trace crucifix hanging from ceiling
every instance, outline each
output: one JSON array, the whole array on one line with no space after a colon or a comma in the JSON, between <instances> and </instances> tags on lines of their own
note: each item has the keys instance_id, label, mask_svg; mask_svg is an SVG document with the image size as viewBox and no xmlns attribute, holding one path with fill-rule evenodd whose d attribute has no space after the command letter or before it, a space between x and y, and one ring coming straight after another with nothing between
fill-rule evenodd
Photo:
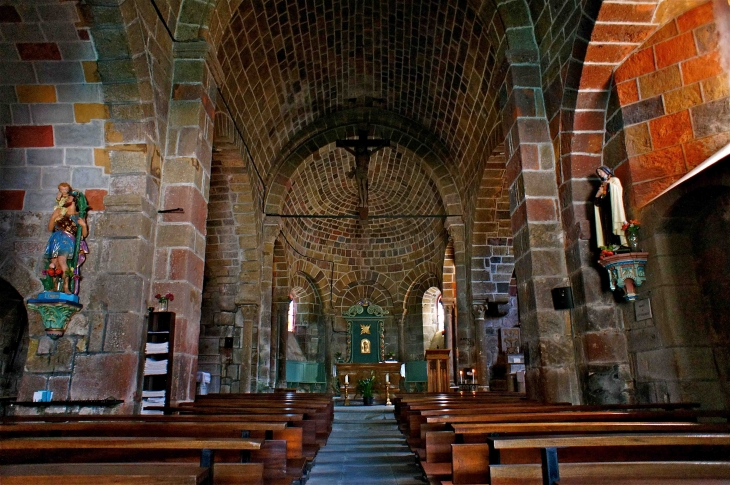
<instances>
[{"instance_id":1,"label":"crucifix hanging from ceiling","mask_svg":"<svg viewBox=\"0 0 730 485\"><path fill-rule=\"evenodd\" d=\"M354 139L336 140L336 147L344 148L355 157L355 166L346 174L349 179L354 177L357 184L358 194L358 208L359 218L363 220L367 219L368 215L368 172L371 155L383 148L390 146L390 139L368 139L369 129L358 130L358 138ZM371 146L375 149L370 150Z\"/></svg>"}]
</instances>

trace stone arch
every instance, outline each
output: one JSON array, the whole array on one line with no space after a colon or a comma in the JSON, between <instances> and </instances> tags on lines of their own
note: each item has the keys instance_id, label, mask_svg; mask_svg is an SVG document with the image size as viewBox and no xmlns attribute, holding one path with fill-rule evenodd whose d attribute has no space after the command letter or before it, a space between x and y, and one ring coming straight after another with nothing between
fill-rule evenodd
<instances>
[{"instance_id":1,"label":"stone arch","mask_svg":"<svg viewBox=\"0 0 730 485\"><path fill-rule=\"evenodd\" d=\"M509 282L514 266L514 256L512 232L509 214L509 193L504 176L506 159L504 151L504 144L499 144L493 151L486 164L479 187L470 237L472 250L471 255L471 276L472 294L474 301L504 301L508 298Z\"/></svg>"},{"instance_id":2,"label":"stone arch","mask_svg":"<svg viewBox=\"0 0 730 485\"><path fill-rule=\"evenodd\" d=\"M295 332L293 336L307 361L316 362L324 361L325 355L325 332L323 315L324 311L321 295L314 279L302 271L298 271L292 280L292 299L296 299L297 311ZM291 348L291 344L287 347Z\"/></svg>"},{"instance_id":3,"label":"stone arch","mask_svg":"<svg viewBox=\"0 0 730 485\"><path fill-rule=\"evenodd\" d=\"M367 298L387 310L392 314L393 308L393 291L395 288L395 283L386 276L374 271L360 270L350 272L342 276L335 284L335 301L333 306L337 320L341 319L342 312L362 299Z\"/></svg>"},{"instance_id":4,"label":"stone arch","mask_svg":"<svg viewBox=\"0 0 730 485\"><path fill-rule=\"evenodd\" d=\"M406 309L405 305L410 296L412 290L417 281L425 279L431 280L435 280L434 286L441 288L441 284L443 271L443 266L439 267L438 264L432 261L424 261L411 270L401 282L399 288L398 293L399 297L402 297L403 308L404 312Z\"/></svg>"},{"instance_id":5,"label":"stone arch","mask_svg":"<svg viewBox=\"0 0 730 485\"><path fill-rule=\"evenodd\" d=\"M341 139L354 135L359 124L367 123L377 128L376 132L380 135L390 138L391 142L413 152L424 162L423 168L436 185L447 214L459 215L463 214L463 205L455 178L449 167L457 166L448 154L448 149L430 132L399 115L375 108L368 109L355 109L336 113L310 124L286 145L272 165L264 201L264 211L269 214L280 214L287 185L296 169L307 157L320 148Z\"/></svg>"},{"instance_id":6,"label":"stone arch","mask_svg":"<svg viewBox=\"0 0 730 485\"><path fill-rule=\"evenodd\" d=\"M727 165L717 164L663 196L642 213L645 235L639 244L650 254L646 272L650 277L639 289L640 298L649 298L652 314L650 319L642 321L643 329L626 333L636 384L636 397L639 402L678 401L692 399L709 409L727 409L730 392L730 375L727 364L727 357L730 347L730 323L726 312L728 305L727 292L730 286L728 275L730 247L728 240L730 232L727 215L730 211L730 188ZM625 321L633 322L630 315L624 314ZM639 339L647 345L636 347Z\"/></svg>"},{"instance_id":7,"label":"stone arch","mask_svg":"<svg viewBox=\"0 0 730 485\"><path fill-rule=\"evenodd\" d=\"M20 384L27 356L29 340L29 322L23 296L8 282L0 277L0 396L18 396Z\"/></svg>"},{"instance_id":8,"label":"stone arch","mask_svg":"<svg viewBox=\"0 0 730 485\"><path fill-rule=\"evenodd\" d=\"M426 330L424 326L423 308L424 296L431 288L437 288L440 293L440 282L437 273L427 272L421 272L410 285L403 303L403 315L402 319L403 330L402 332L404 357L406 361L422 360L424 350L429 347L424 345L426 334Z\"/></svg>"},{"instance_id":9,"label":"stone arch","mask_svg":"<svg viewBox=\"0 0 730 485\"><path fill-rule=\"evenodd\" d=\"M316 293L319 303L325 305L326 300L331 304L332 291L330 278L324 269L305 259L298 258L292 266L292 271L295 276L292 280L295 281L297 277L305 278Z\"/></svg>"}]
</instances>

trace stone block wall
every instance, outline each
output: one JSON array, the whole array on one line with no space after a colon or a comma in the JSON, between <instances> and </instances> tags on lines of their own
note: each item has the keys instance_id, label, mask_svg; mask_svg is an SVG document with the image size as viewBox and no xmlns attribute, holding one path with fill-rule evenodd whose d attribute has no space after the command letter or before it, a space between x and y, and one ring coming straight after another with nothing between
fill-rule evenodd
<instances>
[{"instance_id":1,"label":"stone block wall","mask_svg":"<svg viewBox=\"0 0 730 485\"><path fill-rule=\"evenodd\" d=\"M628 166L620 168L619 176L631 183L630 202L640 208L665 188L699 164L730 141L729 131L730 121L726 114L730 100L730 85L719 45L719 34L712 2L707 2L667 22L639 47L616 71L614 78L621 108Z\"/></svg>"}]
</instances>

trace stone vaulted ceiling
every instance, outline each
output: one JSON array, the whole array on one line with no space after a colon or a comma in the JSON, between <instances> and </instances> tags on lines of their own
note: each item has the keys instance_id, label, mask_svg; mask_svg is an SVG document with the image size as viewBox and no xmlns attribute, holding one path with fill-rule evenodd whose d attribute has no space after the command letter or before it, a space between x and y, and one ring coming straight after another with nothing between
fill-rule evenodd
<instances>
[{"instance_id":1,"label":"stone vaulted ceiling","mask_svg":"<svg viewBox=\"0 0 730 485\"><path fill-rule=\"evenodd\" d=\"M284 152L298 143L307 143L307 153L288 180L278 213L287 214L356 215L357 194L354 181L343 176L353 163L351 155L334 147L332 136L323 142L301 136L315 125L328 129L347 127L354 135L354 126L362 127L370 109L380 113L370 133L395 130L426 134L415 141L434 150L446 167L464 205L475 194L484 162L489 154L487 144L498 123L497 92L504 76L494 67L502 53L497 15L478 17L465 1L357 0L284 0L277 2L245 1L235 11L218 42L217 56L225 77L221 90L268 186L275 180ZM372 256L386 257L387 248L410 252L444 239L442 219L372 219L365 225L353 219L286 219L285 229L297 242L297 249L308 255L324 256L365 244L385 251ZM370 165L370 214L447 214L436 186L423 169L423 159L396 141L393 147L377 153ZM343 233L340 238L330 239L333 230ZM427 253L442 251L440 242Z\"/></svg>"},{"instance_id":2,"label":"stone vaulted ceiling","mask_svg":"<svg viewBox=\"0 0 730 485\"><path fill-rule=\"evenodd\" d=\"M425 128L447 146L458 167L451 172L469 181L477 174L477 159L497 121L496 94L501 79L493 75L498 50L496 28L491 22L487 26L464 2L394 0L370 1L354 0L308 1L282 1L276 2L246 1L234 13L218 45L217 55L225 74L223 92L262 172L268 174L281 149L309 124L324 117L353 108L365 102L403 117Z\"/></svg>"}]
</instances>

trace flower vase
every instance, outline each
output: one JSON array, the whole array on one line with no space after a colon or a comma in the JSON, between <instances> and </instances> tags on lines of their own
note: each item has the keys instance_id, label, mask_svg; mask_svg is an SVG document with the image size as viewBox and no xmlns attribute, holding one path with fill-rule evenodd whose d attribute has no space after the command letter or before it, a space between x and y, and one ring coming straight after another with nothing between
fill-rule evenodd
<instances>
[{"instance_id":1,"label":"flower vase","mask_svg":"<svg viewBox=\"0 0 730 485\"><path fill-rule=\"evenodd\" d=\"M638 252L639 250L639 240L638 233L634 231L632 232L627 232L627 239L631 252Z\"/></svg>"},{"instance_id":2,"label":"flower vase","mask_svg":"<svg viewBox=\"0 0 730 485\"><path fill-rule=\"evenodd\" d=\"M167 312L168 310L168 300L166 299L162 299L164 300L160 300L158 306L158 312Z\"/></svg>"}]
</instances>

